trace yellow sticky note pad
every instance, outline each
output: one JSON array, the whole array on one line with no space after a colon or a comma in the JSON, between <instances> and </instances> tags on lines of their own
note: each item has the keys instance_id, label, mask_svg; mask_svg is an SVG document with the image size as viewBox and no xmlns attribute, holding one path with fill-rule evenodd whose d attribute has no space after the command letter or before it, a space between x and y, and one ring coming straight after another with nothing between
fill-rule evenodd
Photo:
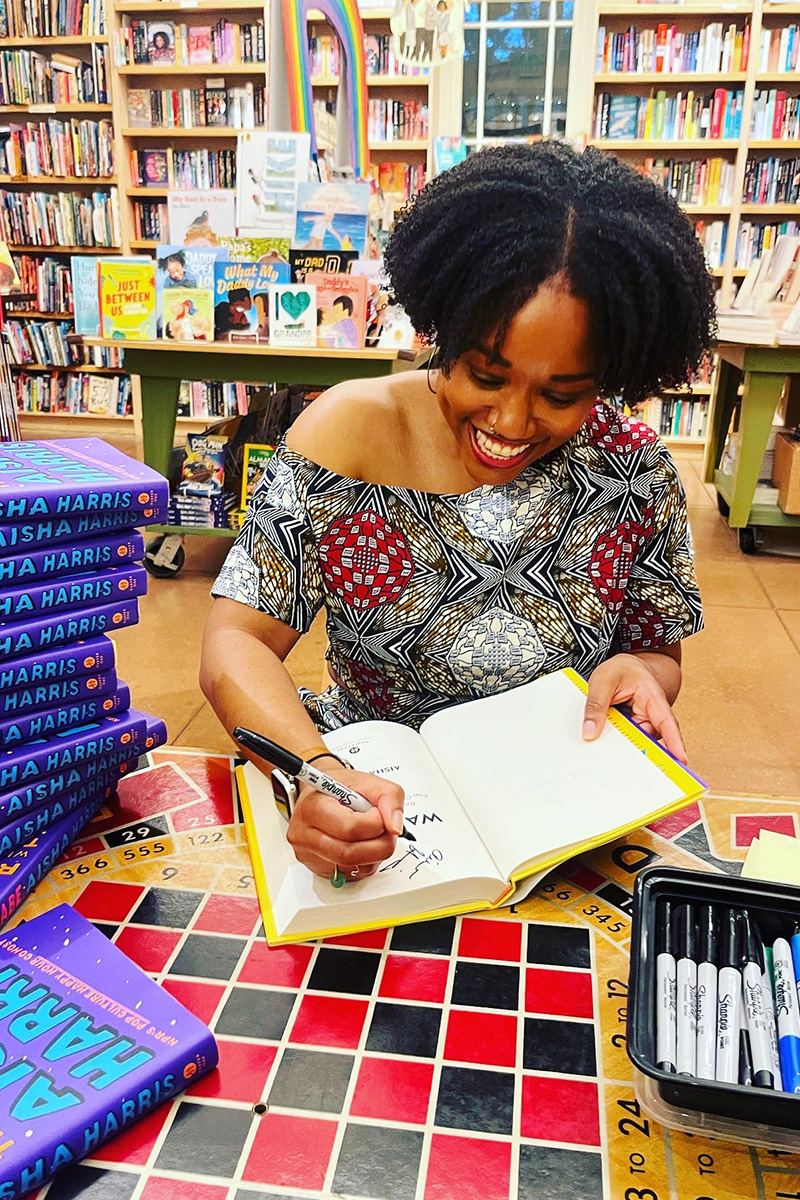
<instances>
[{"instance_id":1,"label":"yellow sticky note pad","mask_svg":"<svg viewBox=\"0 0 800 1200\"><path fill-rule=\"evenodd\" d=\"M754 839L749 849L741 875L746 878L758 878L774 882L800 886L800 840L768 830L762 830L758 838Z\"/></svg>"}]
</instances>

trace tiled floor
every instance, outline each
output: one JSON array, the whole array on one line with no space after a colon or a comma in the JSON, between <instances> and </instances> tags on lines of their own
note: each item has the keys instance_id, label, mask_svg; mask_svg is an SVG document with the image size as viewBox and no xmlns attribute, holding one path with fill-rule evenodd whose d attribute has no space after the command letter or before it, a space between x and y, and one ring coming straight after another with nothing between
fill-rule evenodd
<instances>
[{"instance_id":1,"label":"tiled floor","mask_svg":"<svg viewBox=\"0 0 800 1200\"><path fill-rule=\"evenodd\" d=\"M684 645L684 688L676 707L694 767L715 791L800 795L800 559L762 555L747 557L739 552L736 539L717 512L713 491L702 483L700 457L687 451L677 459L688 497L707 629ZM211 602L208 589L229 543L214 539L187 539L187 565L178 580L150 582L150 594L142 603L142 624L118 636L121 675L131 684L135 704L167 719L172 743L210 749L228 749L232 744L201 695L197 682L202 627ZM320 684L325 636L321 620L291 654L289 665L296 680L314 688ZM800 535L792 546L800 554Z\"/></svg>"}]
</instances>

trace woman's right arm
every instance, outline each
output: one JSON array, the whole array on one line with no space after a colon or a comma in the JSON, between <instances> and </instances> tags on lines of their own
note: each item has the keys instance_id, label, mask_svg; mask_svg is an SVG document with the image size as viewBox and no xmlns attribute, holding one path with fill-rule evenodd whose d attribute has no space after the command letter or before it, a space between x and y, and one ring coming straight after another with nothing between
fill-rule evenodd
<instances>
[{"instance_id":1,"label":"woman's right arm","mask_svg":"<svg viewBox=\"0 0 800 1200\"><path fill-rule=\"evenodd\" d=\"M239 725L256 730L297 754L321 743L320 735L300 700L283 660L301 635L286 624L241 602L219 596L214 602L204 633L200 678L202 690L227 731ZM334 865L363 868L392 856L397 833L402 827L403 790L380 778L346 770L333 758L319 761L318 767L341 779L376 805L374 812L362 814L351 812L329 797L303 787L290 823L289 838L298 859L318 874L330 876ZM253 762L267 774L269 765L254 757Z\"/></svg>"}]
</instances>

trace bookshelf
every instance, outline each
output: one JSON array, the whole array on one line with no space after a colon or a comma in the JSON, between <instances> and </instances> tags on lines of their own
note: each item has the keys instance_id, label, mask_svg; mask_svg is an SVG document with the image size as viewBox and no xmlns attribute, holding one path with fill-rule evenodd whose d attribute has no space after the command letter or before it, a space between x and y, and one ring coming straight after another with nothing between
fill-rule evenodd
<instances>
[{"instance_id":1,"label":"bookshelf","mask_svg":"<svg viewBox=\"0 0 800 1200\"><path fill-rule=\"evenodd\" d=\"M708 197L696 205L679 192L677 198L707 247L712 274L719 283L720 306L728 306L760 240L784 231L800 232L791 223L800 224L800 203L784 203L760 192L760 203L747 198L747 179L770 171L758 164L772 160L772 183L787 158L797 158L800 168L800 142L797 125L788 128L790 110L800 125L800 70L781 70L790 64L780 60L780 32L792 25L800 27L800 4L772 3L768 0L688 0L684 3L616 3L597 0L595 7L595 53L591 108L584 118L593 144L621 156L623 160L642 169L657 170L658 164L646 160L667 160L664 169L680 187L682 162L687 184L699 175L700 192L704 184L701 163L719 157L728 186L724 204ZM741 123L739 136L694 138L662 137L657 139L598 137L596 121L598 97L638 97L640 110L652 93L663 92L664 103L691 90L706 96L719 88L738 96L735 108ZM661 69L653 70L646 57L635 58L636 46L625 48L624 35L631 25L639 30L639 53L652 45L641 36L652 31L657 45L658 26L674 27L684 39L715 23L722 23L723 34L733 25L741 42L738 55L735 38L725 57L720 46L720 70L681 70L669 61L667 48ZM601 28L608 35L617 35L616 52L606 44L603 61L599 63ZM780 137L770 125L781 102L784 115ZM705 438L666 438L674 444L702 444ZM750 29L746 62L741 60L746 27ZM696 398L704 395L698 383L690 390ZM771 93L785 92L785 100L769 99ZM642 70L621 69L640 66Z\"/></svg>"}]
</instances>

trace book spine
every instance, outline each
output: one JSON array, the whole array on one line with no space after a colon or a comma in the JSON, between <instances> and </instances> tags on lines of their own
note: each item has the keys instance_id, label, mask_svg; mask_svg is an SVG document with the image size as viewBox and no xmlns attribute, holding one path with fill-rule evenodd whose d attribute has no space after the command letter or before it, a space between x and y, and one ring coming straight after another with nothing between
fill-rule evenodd
<instances>
[{"instance_id":1,"label":"book spine","mask_svg":"<svg viewBox=\"0 0 800 1200\"><path fill-rule=\"evenodd\" d=\"M9 721L40 712L43 708L49 710L54 706L63 707L68 703L72 705L85 701L107 696L115 691L118 683L116 673L113 669L104 673L64 679L49 683L45 683L12 692L0 693L0 720Z\"/></svg>"},{"instance_id":2,"label":"book spine","mask_svg":"<svg viewBox=\"0 0 800 1200\"><path fill-rule=\"evenodd\" d=\"M0 560L0 589L15 583L27 583L40 579L79 574L105 567L113 567L142 560L144 556L144 542L141 533L134 531L103 538L93 538L62 549L34 551L24 555L12 555Z\"/></svg>"},{"instance_id":3,"label":"book spine","mask_svg":"<svg viewBox=\"0 0 800 1200\"><path fill-rule=\"evenodd\" d=\"M139 623L138 600L133 599L95 608L71 611L56 619L52 616L39 620L0 627L0 659L11 658L27 655L39 650L62 646L83 639L127 627Z\"/></svg>"},{"instance_id":4,"label":"book spine","mask_svg":"<svg viewBox=\"0 0 800 1200\"><path fill-rule=\"evenodd\" d=\"M133 756L124 757L119 763L112 766L106 765L103 770L87 774L88 764L62 772L28 786L0 795L0 826L20 818L23 814L37 810L57 798L67 797L79 792L85 800L98 793L101 785L112 773L121 775L130 772L138 763L141 747L136 745Z\"/></svg>"},{"instance_id":5,"label":"book spine","mask_svg":"<svg viewBox=\"0 0 800 1200\"><path fill-rule=\"evenodd\" d=\"M121 683L114 692L77 700L69 704L51 708L44 712L35 712L0 721L0 749L7 750L43 738L47 738L78 727L99 722L110 716L128 711L130 704L130 692L126 684Z\"/></svg>"},{"instance_id":6,"label":"book spine","mask_svg":"<svg viewBox=\"0 0 800 1200\"><path fill-rule=\"evenodd\" d=\"M4 792L43 777L57 774L66 769L86 763L96 772L104 768L104 756L111 758L121 751L129 757L133 746L141 746L145 743L147 727L144 715L134 709L117 716L107 717L94 725L53 736L44 741L6 751L0 755L0 788Z\"/></svg>"},{"instance_id":7,"label":"book spine","mask_svg":"<svg viewBox=\"0 0 800 1200\"><path fill-rule=\"evenodd\" d=\"M119 768L113 768L90 781L82 783L52 798L36 809L7 822L0 821L0 860L4 858L32 838L43 834L46 830L88 804L97 800L101 801L108 800L113 793L120 773Z\"/></svg>"},{"instance_id":8,"label":"book spine","mask_svg":"<svg viewBox=\"0 0 800 1200\"><path fill-rule=\"evenodd\" d=\"M111 603L123 598L137 597L147 593L147 572L142 566L127 568L113 568L83 575L64 578L53 583L42 583L23 588L6 588L0 592L0 620L5 624L12 624L29 619L36 614L50 613L54 615L95 604Z\"/></svg>"},{"instance_id":9,"label":"book spine","mask_svg":"<svg viewBox=\"0 0 800 1200\"><path fill-rule=\"evenodd\" d=\"M168 737L168 730L165 722L159 718L156 718L144 713L147 725L145 744L145 748L148 752L166 744Z\"/></svg>"},{"instance_id":10,"label":"book spine","mask_svg":"<svg viewBox=\"0 0 800 1200\"><path fill-rule=\"evenodd\" d=\"M104 530L130 528L165 522L168 499L162 505L126 510L118 510L79 516L60 517L6 525L0 524L0 559L9 554L18 553L27 546L34 546L38 549L48 546L90 538Z\"/></svg>"},{"instance_id":11,"label":"book spine","mask_svg":"<svg viewBox=\"0 0 800 1200\"><path fill-rule=\"evenodd\" d=\"M95 674L113 669L116 657L114 644L108 637L99 637L94 639L9 663L0 663L0 694L21 692L42 684ZM15 711L14 702L9 701L9 707L0 711Z\"/></svg>"},{"instance_id":12,"label":"book spine","mask_svg":"<svg viewBox=\"0 0 800 1200\"><path fill-rule=\"evenodd\" d=\"M114 460L107 464L98 453L96 459L71 446L70 440L59 443L23 443L28 448L25 453L0 452L8 488L0 497L0 522L21 521L35 517L79 515L166 506L169 494L168 482L144 467L138 479L131 460L131 470ZM41 481L35 484L28 481L38 473Z\"/></svg>"}]
</instances>

